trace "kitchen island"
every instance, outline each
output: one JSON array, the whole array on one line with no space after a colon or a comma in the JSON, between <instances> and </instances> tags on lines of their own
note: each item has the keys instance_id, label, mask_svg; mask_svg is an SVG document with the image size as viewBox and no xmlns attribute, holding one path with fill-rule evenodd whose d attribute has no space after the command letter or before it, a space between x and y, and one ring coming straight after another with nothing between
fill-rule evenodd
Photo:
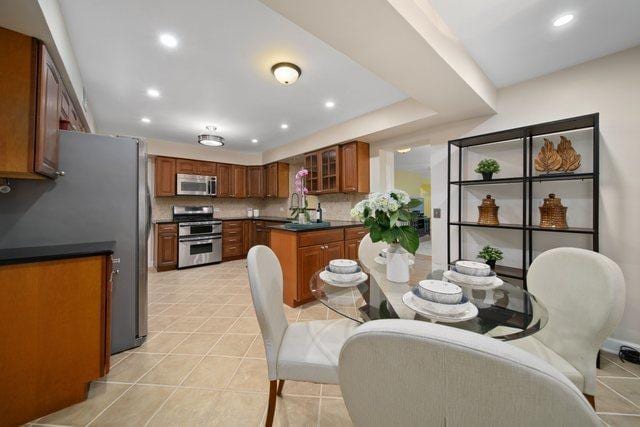
<instances>
[{"instance_id":1,"label":"kitchen island","mask_svg":"<svg viewBox=\"0 0 640 427\"><path fill-rule=\"evenodd\" d=\"M0 425L19 425L86 399L89 382L108 373L110 352L110 314L112 261L111 256L116 242L91 243L0 249L0 343Z\"/></svg>"},{"instance_id":2,"label":"kitchen island","mask_svg":"<svg viewBox=\"0 0 640 427\"><path fill-rule=\"evenodd\" d=\"M269 245L279 259L283 273L283 302L292 307L296 307L314 299L309 287L309 281L314 273L327 265L333 259L347 258L356 260L360 241L368 232L361 222L343 221L330 221L326 227L307 229L289 229L283 224L270 226L270 240Z\"/></svg>"}]
</instances>

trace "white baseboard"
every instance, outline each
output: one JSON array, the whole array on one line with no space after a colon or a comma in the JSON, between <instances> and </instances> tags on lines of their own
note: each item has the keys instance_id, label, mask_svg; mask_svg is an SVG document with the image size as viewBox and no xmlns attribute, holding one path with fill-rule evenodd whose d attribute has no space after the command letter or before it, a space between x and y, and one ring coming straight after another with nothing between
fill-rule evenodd
<instances>
[{"instance_id":1,"label":"white baseboard","mask_svg":"<svg viewBox=\"0 0 640 427\"><path fill-rule=\"evenodd\" d=\"M602 346L601 350L608 353L612 353L617 355L621 346L623 345L631 347L640 350L640 344L623 341L611 337L606 339Z\"/></svg>"}]
</instances>

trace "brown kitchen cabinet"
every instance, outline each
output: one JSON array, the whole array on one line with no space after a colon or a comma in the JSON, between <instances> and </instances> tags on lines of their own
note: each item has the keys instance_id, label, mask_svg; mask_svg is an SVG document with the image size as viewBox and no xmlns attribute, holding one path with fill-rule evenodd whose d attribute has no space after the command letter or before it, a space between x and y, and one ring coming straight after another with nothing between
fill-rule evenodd
<instances>
[{"instance_id":1,"label":"brown kitchen cabinet","mask_svg":"<svg viewBox=\"0 0 640 427\"><path fill-rule=\"evenodd\" d=\"M225 261L242 258L245 254L244 249L245 246L244 241L244 220L222 220L222 261Z\"/></svg>"},{"instance_id":2,"label":"brown kitchen cabinet","mask_svg":"<svg viewBox=\"0 0 640 427\"><path fill-rule=\"evenodd\" d=\"M111 253L96 253L51 260L35 260L31 262L0 265L0 341L4 345L0 360L0 426L17 426L85 400L90 382L105 375L109 372L112 276Z\"/></svg>"},{"instance_id":3,"label":"brown kitchen cabinet","mask_svg":"<svg viewBox=\"0 0 640 427\"><path fill-rule=\"evenodd\" d=\"M265 168L262 166L247 166L247 197L265 197Z\"/></svg>"},{"instance_id":4,"label":"brown kitchen cabinet","mask_svg":"<svg viewBox=\"0 0 640 427\"><path fill-rule=\"evenodd\" d=\"M353 227L345 229L344 254L346 259L358 260L358 252L360 243L362 239L369 231L364 227Z\"/></svg>"},{"instance_id":5,"label":"brown kitchen cabinet","mask_svg":"<svg viewBox=\"0 0 640 427\"><path fill-rule=\"evenodd\" d=\"M231 197L231 165L227 164L219 163L217 166L217 197Z\"/></svg>"},{"instance_id":6,"label":"brown kitchen cabinet","mask_svg":"<svg viewBox=\"0 0 640 427\"><path fill-rule=\"evenodd\" d=\"M287 198L289 195L289 164L280 162L276 162L265 165L265 175L266 187L265 196L269 198Z\"/></svg>"},{"instance_id":7,"label":"brown kitchen cabinet","mask_svg":"<svg viewBox=\"0 0 640 427\"><path fill-rule=\"evenodd\" d=\"M340 146L340 191L346 193L352 192L355 193L370 193L370 159L369 144L358 141L354 141Z\"/></svg>"},{"instance_id":8,"label":"brown kitchen cabinet","mask_svg":"<svg viewBox=\"0 0 640 427\"><path fill-rule=\"evenodd\" d=\"M212 162L201 161L186 159L176 159L176 173L181 174L205 175L212 176L216 176L216 163Z\"/></svg>"},{"instance_id":9,"label":"brown kitchen cabinet","mask_svg":"<svg viewBox=\"0 0 640 427\"><path fill-rule=\"evenodd\" d=\"M353 228L363 228L361 227L342 227L311 231L294 231L278 228L270 229L269 245L275 253L279 260L283 271L283 302L292 308L313 300L309 287L309 283L313 274L327 265L332 259L345 258L345 238L346 232L352 238L360 233L349 232Z\"/></svg>"},{"instance_id":10,"label":"brown kitchen cabinet","mask_svg":"<svg viewBox=\"0 0 640 427\"><path fill-rule=\"evenodd\" d=\"M167 157L156 157L154 161L154 174L155 178L154 183L154 192L156 197L169 196L176 196L176 159Z\"/></svg>"},{"instance_id":11,"label":"brown kitchen cabinet","mask_svg":"<svg viewBox=\"0 0 640 427\"><path fill-rule=\"evenodd\" d=\"M177 224L170 223L166 224L156 224L155 229L155 266L157 271L163 271L176 269L178 261L178 228Z\"/></svg>"},{"instance_id":12,"label":"brown kitchen cabinet","mask_svg":"<svg viewBox=\"0 0 640 427\"><path fill-rule=\"evenodd\" d=\"M31 179L55 178L63 174L59 169L59 130L84 130L81 121L64 86L61 76L43 43L34 38L4 28L0 28L0 68L0 73L3 77L0 81L0 138L0 177Z\"/></svg>"},{"instance_id":13,"label":"brown kitchen cabinet","mask_svg":"<svg viewBox=\"0 0 640 427\"><path fill-rule=\"evenodd\" d=\"M231 165L231 197L238 198L243 198L247 197L246 184L246 178L247 170L246 166L235 165Z\"/></svg>"},{"instance_id":14,"label":"brown kitchen cabinet","mask_svg":"<svg viewBox=\"0 0 640 427\"><path fill-rule=\"evenodd\" d=\"M341 151L339 146L333 146L320 150L305 154L305 168L310 171L306 181L310 194L318 194L337 193L340 189L340 175L341 169L340 158Z\"/></svg>"},{"instance_id":15,"label":"brown kitchen cabinet","mask_svg":"<svg viewBox=\"0 0 640 427\"><path fill-rule=\"evenodd\" d=\"M197 164L197 174L201 175L210 176L216 176L217 174L217 164L214 162L198 161Z\"/></svg>"}]
</instances>

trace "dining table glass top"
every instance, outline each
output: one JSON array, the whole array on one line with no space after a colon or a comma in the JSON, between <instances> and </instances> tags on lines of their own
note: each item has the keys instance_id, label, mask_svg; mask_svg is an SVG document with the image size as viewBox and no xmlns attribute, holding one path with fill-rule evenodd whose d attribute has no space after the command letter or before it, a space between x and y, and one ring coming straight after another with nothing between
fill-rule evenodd
<instances>
[{"instance_id":1,"label":"dining table glass top","mask_svg":"<svg viewBox=\"0 0 640 427\"><path fill-rule=\"evenodd\" d=\"M385 266L372 263L371 268L359 263L363 270L369 277L365 282L349 287L335 286L324 281L320 277L321 270L315 273L310 280L310 289L315 298L327 307L340 315L361 323L379 319L405 319L432 322L437 320L422 315L408 307L401 298L422 280L427 279L442 280L443 270L437 270L424 277L412 270L410 281L406 283L396 283L387 280ZM475 332L505 341L521 338L535 333L544 327L548 319L548 314L544 305L531 294L519 287L505 281L502 285L494 289L472 289L462 286L463 293L478 310L478 315L473 319L454 323L444 322L440 319L438 323Z\"/></svg>"}]
</instances>

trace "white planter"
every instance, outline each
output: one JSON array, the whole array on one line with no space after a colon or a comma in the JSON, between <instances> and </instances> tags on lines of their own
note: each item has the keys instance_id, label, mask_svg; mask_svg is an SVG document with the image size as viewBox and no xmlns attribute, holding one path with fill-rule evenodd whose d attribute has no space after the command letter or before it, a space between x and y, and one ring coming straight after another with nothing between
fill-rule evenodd
<instances>
[{"instance_id":1,"label":"white planter","mask_svg":"<svg viewBox=\"0 0 640 427\"><path fill-rule=\"evenodd\" d=\"M389 245L389 247L386 258L386 275L388 280L392 282L405 283L409 281L409 259L407 251L401 247L399 243L394 243Z\"/></svg>"}]
</instances>

